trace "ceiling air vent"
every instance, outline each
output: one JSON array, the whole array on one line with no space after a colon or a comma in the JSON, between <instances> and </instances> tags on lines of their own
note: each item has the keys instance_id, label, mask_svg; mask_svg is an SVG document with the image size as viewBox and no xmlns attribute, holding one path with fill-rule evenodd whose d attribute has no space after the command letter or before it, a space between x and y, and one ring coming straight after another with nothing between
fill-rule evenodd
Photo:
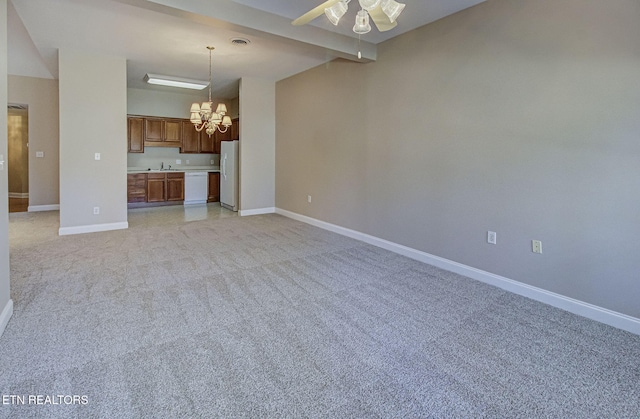
<instances>
[{"instance_id":1,"label":"ceiling air vent","mask_svg":"<svg viewBox=\"0 0 640 419\"><path fill-rule=\"evenodd\" d=\"M236 46L247 46L251 41L247 39L243 38L232 38L231 41L232 44Z\"/></svg>"}]
</instances>

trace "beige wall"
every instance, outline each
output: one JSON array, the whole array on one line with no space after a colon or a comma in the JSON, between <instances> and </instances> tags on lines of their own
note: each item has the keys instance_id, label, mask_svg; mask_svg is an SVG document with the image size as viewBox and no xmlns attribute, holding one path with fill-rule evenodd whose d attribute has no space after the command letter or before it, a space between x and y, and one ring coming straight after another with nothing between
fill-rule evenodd
<instances>
[{"instance_id":1,"label":"beige wall","mask_svg":"<svg viewBox=\"0 0 640 419\"><path fill-rule=\"evenodd\" d=\"M12 302L10 298L9 250L8 229L8 183L6 165L5 161L0 172L0 336L1 336L12 313ZM7 103L7 0L0 0L0 103ZM7 113L3 111L0 114L0 156L0 160L5 160L7 153Z\"/></svg>"},{"instance_id":2,"label":"beige wall","mask_svg":"<svg viewBox=\"0 0 640 419\"><path fill-rule=\"evenodd\" d=\"M240 215L249 215L257 213L272 212L275 207L275 83L271 81L249 78L243 78L240 83L240 112L239 173Z\"/></svg>"},{"instance_id":3,"label":"beige wall","mask_svg":"<svg viewBox=\"0 0 640 419\"><path fill-rule=\"evenodd\" d=\"M59 50L60 121L60 235L122 228L127 228L126 154L127 132L126 62L124 58L88 54L69 50ZM100 207L99 215L93 215L93 207ZM95 153L101 153L101 160L94 160Z\"/></svg>"},{"instance_id":4,"label":"beige wall","mask_svg":"<svg viewBox=\"0 0 640 419\"><path fill-rule=\"evenodd\" d=\"M8 79L8 97L10 103L28 105L28 111L31 116L29 120L29 204L30 208L55 205L59 204L59 119L58 84L57 80L17 76L10 75ZM41 151L45 154L43 158L36 158L36 151Z\"/></svg>"},{"instance_id":5,"label":"beige wall","mask_svg":"<svg viewBox=\"0 0 640 419\"><path fill-rule=\"evenodd\" d=\"M634 1L534 0L492 0L379 45L377 62L363 65L338 60L277 83L276 200L277 207L365 233L482 270L640 319L640 260L637 256L640 199L639 82L640 3ZM543 240L543 255L531 253L531 239ZM487 230L497 231L497 245L486 244ZM311 205L306 202L307 194L314 196Z\"/></svg>"}]
</instances>

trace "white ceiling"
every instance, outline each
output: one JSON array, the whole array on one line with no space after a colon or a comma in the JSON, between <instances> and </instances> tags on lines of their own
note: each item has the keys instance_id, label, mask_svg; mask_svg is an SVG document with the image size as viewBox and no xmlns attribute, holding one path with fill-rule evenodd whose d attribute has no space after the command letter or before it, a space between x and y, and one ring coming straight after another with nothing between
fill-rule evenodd
<instances>
[{"instance_id":1,"label":"white ceiling","mask_svg":"<svg viewBox=\"0 0 640 419\"><path fill-rule=\"evenodd\" d=\"M213 95L220 98L237 98L239 78L252 77L279 80L339 57L357 60L358 41L351 29L358 6L356 0L351 1L348 13L336 28L322 15L306 26L291 26L290 21L325 1L323 0L15 0L10 0L8 12L8 74L57 78L57 50L63 48L126 57L128 87L178 91L184 90L146 85L142 79L146 73L161 74L208 80L208 44L215 47L213 62ZM368 34L362 36L361 48L364 61L376 60L376 44L486 0L405 0L406 7L393 30L382 33L375 28ZM249 46L236 46L230 42L234 38L250 39Z\"/></svg>"}]
</instances>

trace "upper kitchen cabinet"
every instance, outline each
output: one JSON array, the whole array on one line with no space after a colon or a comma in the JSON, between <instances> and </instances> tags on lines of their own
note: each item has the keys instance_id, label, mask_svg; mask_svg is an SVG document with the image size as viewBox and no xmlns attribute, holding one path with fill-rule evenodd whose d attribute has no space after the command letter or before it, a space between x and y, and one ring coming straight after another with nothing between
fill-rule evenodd
<instances>
[{"instance_id":1,"label":"upper kitchen cabinet","mask_svg":"<svg viewBox=\"0 0 640 419\"><path fill-rule=\"evenodd\" d=\"M194 126L189 120L186 120L181 122L182 136L182 144L181 148L180 153L200 153L200 141L201 133L197 131Z\"/></svg>"},{"instance_id":2,"label":"upper kitchen cabinet","mask_svg":"<svg viewBox=\"0 0 640 419\"><path fill-rule=\"evenodd\" d=\"M189 121L183 121L182 130L182 145L180 153L206 153L211 154L216 153L215 148L215 135L209 136L204 129L200 132L196 131L194 125Z\"/></svg>"},{"instance_id":3,"label":"upper kitchen cabinet","mask_svg":"<svg viewBox=\"0 0 640 419\"><path fill-rule=\"evenodd\" d=\"M231 133L231 127L228 127L226 131L224 132L216 131L214 135L214 149L213 153L216 154L220 154L221 147L220 145L222 141L230 141L232 140Z\"/></svg>"},{"instance_id":4,"label":"upper kitchen cabinet","mask_svg":"<svg viewBox=\"0 0 640 419\"><path fill-rule=\"evenodd\" d=\"M135 153L144 153L144 118L134 117L128 117L128 152Z\"/></svg>"},{"instance_id":5,"label":"upper kitchen cabinet","mask_svg":"<svg viewBox=\"0 0 640 419\"><path fill-rule=\"evenodd\" d=\"M215 144L215 139L217 132L210 136L206 133L206 129L200 132L200 153L208 153L212 154L219 153L219 151L216 151Z\"/></svg>"},{"instance_id":6,"label":"upper kitchen cabinet","mask_svg":"<svg viewBox=\"0 0 640 419\"><path fill-rule=\"evenodd\" d=\"M196 131L192 123L187 119L168 118L133 115L128 115L128 151L132 153L143 153L145 147L173 147L180 148L180 153L220 154L220 144L223 141L239 140L239 118L233 119L232 124L224 133L217 131L209 137L204 128L201 132Z\"/></svg>"},{"instance_id":7,"label":"upper kitchen cabinet","mask_svg":"<svg viewBox=\"0 0 640 419\"><path fill-rule=\"evenodd\" d=\"M179 119L165 119L165 142L176 143L180 144L182 137L182 121Z\"/></svg>"},{"instance_id":8,"label":"upper kitchen cabinet","mask_svg":"<svg viewBox=\"0 0 640 419\"><path fill-rule=\"evenodd\" d=\"M230 128L231 133L230 134L230 139L233 140L239 140L239 118L237 118L232 120L232 125Z\"/></svg>"},{"instance_id":9,"label":"upper kitchen cabinet","mask_svg":"<svg viewBox=\"0 0 640 419\"><path fill-rule=\"evenodd\" d=\"M168 147L181 147L181 136L182 132L181 127L181 119L151 118L146 118L144 118L145 126L145 137L144 144L145 146Z\"/></svg>"}]
</instances>

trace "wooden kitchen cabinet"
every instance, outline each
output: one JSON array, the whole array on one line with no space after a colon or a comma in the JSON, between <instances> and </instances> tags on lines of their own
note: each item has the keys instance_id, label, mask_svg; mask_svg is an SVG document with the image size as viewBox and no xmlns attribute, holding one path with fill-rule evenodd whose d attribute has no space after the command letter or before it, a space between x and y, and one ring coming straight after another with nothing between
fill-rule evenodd
<instances>
[{"instance_id":1,"label":"wooden kitchen cabinet","mask_svg":"<svg viewBox=\"0 0 640 419\"><path fill-rule=\"evenodd\" d=\"M205 130L198 132L196 131L194 126L188 119L182 122L182 142L181 153L206 153L213 154L215 151L215 135L209 136L207 135Z\"/></svg>"},{"instance_id":2,"label":"wooden kitchen cabinet","mask_svg":"<svg viewBox=\"0 0 640 419\"><path fill-rule=\"evenodd\" d=\"M206 133L206 129L200 132L200 153L206 153L215 154L215 137L217 132L210 136Z\"/></svg>"},{"instance_id":3,"label":"wooden kitchen cabinet","mask_svg":"<svg viewBox=\"0 0 640 419\"><path fill-rule=\"evenodd\" d=\"M134 117L130 117L127 119L128 125L128 152L135 153L144 153L144 118Z\"/></svg>"},{"instance_id":4,"label":"wooden kitchen cabinet","mask_svg":"<svg viewBox=\"0 0 640 419\"><path fill-rule=\"evenodd\" d=\"M147 173L147 202L184 201L184 172L179 172L157 173Z\"/></svg>"},{"instance_id":5,"label":"wooden kitchen cabinet","mask_svg":"<svg viewBox=\"0 0 640 419\"><path fill-rule=\"evenodd\" d=\"M182 144L181 148L180 153L200 153L200 141L201 133L196 131L195 126L188 120L186 120L181 122L182 138Z\"/></svg>"},{"instance_id":6,"label":"wooden kitchen cabinet","mask_svg":"<svg viewBox=\"0 0 640 419\"><path fill-rule=\"evenodd\" d=\"M147 173L147 202L162 202L166 201L166 173Z\"/></svg>"},{"instance_id":7,"label":"wooden kitchen cabinet","mask_svg":"<svg viewBox=\"0 0 640 419\"><path fill-rule=\"evenodd\" d=\"M165 124L164 131L165 129L164 141L168 143L176 143L180 145L182 137L182 121L179 119L166 119Z\"/></svg>"},{"instance_id":8,"label":"wooden kitchen cabinet","mask_svg":"<svg viewBox=\"0 0 640 419\"><path fill-rule=\"evenodd\" d=\"M239 140L239 118L237 118L232 120L232 126L230 127L231 135L230 133L231 139L232 140Z\"/></svg>"},{"instance_id":9,"label":"wooden kitchen cabinet","mask_svg":"<svg viewBox=\"0 0 640 419\"><path fill-rule=\"evenodd\" d=\"M220 173L216 173L208 172L208 195L207 202L219 202L220 198L220 184L219 186L220 178Z\"/></svg>"},{"instance_id":10,"label":"wooden kitchen cabinet","mask_svg":"<svg viewBox=\"0 0 640 419\"><path fill-rule=\"evenodd\" d=\"M214 150L213 154L220 154L221 150L221 142L226 141L231 141L232 139L232 130L231 132L232 126L228 127L226 132L222 132L218 131L215 132Z\"/></svg>"},{"instance_id":11,"label":"wooden kitchen cabinet","mask_svg":"<svg viewBox=\"0 0 640 419\"><path fill-rule=\"evenodd\" d=\"M157 118L151 117L144 117L145 127L144 146L167 147L181 147L181 119L175 119Z\"/></svg>"},{"instance_id":12,"label":"wooden kitchen cabinet","mask_svg":"<svg viewBox=\"0 0 640 419\"><path fill-rule=\"evenodd\" d=\"M127 202L132 203L147 202L147 174L143 173L138 174L127 174Z\"/></svg>"},{"instance_id":13,"label":"wooden kitchen cabinet","mask_svg":"<svg viewBox=\"0 0 640 419\"><path fill-rule=\"evenodd\" d=\"M145 126L145 142L162 142L164 137L164 120L157 118L144 118Z\"/></svg>"},{"instance_id":14,"label":"wooden kitchen cabinet","mask_svg":"<svg viewBox=\"0 0 640 419\"><path fill-rule=\"evenodd\" d=\"M211 136L207 135L205 129L198 133L190 120L186 119L167 118L147 116L128 115L128 152L144 153L144 147L173 147L180 148L180 153L188 154L190 153L219 154L221 141L229 141L239 139L239 118L233 119L232 124L225 133L217 131Z\"/></svg>"},{"instance_id":15,"label":"wooden kitchen cabinet","mask_svg":"<svg viewBox=\"0 0 640 419\"><path fill-rule=\"evenodd\" d=\"M177 173L166 173L166 201L184 201L184 172Z\"/></svg>"}]
</instances>

